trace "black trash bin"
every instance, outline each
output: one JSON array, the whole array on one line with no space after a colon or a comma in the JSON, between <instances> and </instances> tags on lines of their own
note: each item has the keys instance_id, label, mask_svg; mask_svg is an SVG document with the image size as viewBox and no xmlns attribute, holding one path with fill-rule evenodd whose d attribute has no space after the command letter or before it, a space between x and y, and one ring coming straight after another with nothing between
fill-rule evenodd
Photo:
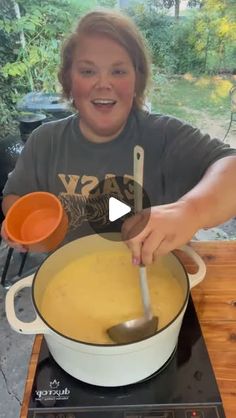
<instances>
[{"instance_id":1,"label":"black trash bin","mask_svg":"<svg viewBox=\"0 0 236 418\"><path fill-rule=\"evenodd\" d=\"M69 102L62 98L60 94L56 93L34 92L30 92L23 97L17 104L17 109L21 112L44 113L48 116L50 120L53 119L60 119L72 115L73 111Z\"/></svg>"},{"instance_id":2,"label":"black trash bin","mask_svg":"<svg viewBox=\"0 0 236 418\"><path fill-rule=\"evenodd\" d=\"M73 114L73 112L69 102L64 99L57 93L48 93L35 91L27 94L17 103L16 108L20 113L18 118L19 122L19 127L21 135L22 140L26 142L31 132L37 127L43 123L53 120L61 119Z\"/></svg>"},{"instance_id":3,"label":"black trash bin","mask_svg":"<svg viewBox=\"0 0 236 418\"><path fill-rule=\"evenodd\" d=\"M46 116L45 114L35 113L22 113L18 118L19 123L19 127L22 141L26 142L30 134L33 130L39 126L46 120Z\"/></svg>"},{"instance_id":4,"label":"black trash bin","mask_svg":"<svg viewBox=\"0 0 236 418\"><path fill-rule=\"evenodd\" d=\"M24 146L24 144L21 139L19 135L8 135L7 137L1 140L0 141L0 198L2 195L2 191L5 184L7 180L9 174L14 168L17 160Z\"/></svg>"}]
</instances>

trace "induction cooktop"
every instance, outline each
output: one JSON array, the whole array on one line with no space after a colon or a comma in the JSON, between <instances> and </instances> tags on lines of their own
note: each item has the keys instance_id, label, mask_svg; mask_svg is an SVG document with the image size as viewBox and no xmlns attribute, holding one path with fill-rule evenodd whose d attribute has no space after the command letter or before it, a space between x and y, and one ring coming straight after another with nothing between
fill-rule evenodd
<instances>
[{"instance_id":1,"label":"induction cooktop","mask_svg":"<svg viewBox=\"0 0 236 418\"><path fill-rule=\"evenodd\" d=\"M63 370L53 359L47 347L46 341L43 339L35 375L28 412L28 418L159 418L226 418L224 412L220 395L196 313L193 303L190 297L181 329L177 347L168 361L158 372L143 381L127 386L107 388L90 385L77 380Z\"/></svg>"}]
</instances>

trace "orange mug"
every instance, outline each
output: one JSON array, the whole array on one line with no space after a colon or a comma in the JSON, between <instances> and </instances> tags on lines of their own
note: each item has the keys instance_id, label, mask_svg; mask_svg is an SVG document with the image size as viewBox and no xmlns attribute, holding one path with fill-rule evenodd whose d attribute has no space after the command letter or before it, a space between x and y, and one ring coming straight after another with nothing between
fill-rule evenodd
<instances>
[{"instance_id":1,"label":"orange mug","mask_svg":"<svg viewBox=\"0 0 236 418\"><path fill-rule=\"evenodd\" d=\"M22 245L29 251L34 252L48 252L56 248L61 243L65 236L68 228L68 218L59 199L53 194L46 192L32 192L21 197L15 202L8 211L5 220L5 230L9 239Z\"/></svg>"}]
</instances>

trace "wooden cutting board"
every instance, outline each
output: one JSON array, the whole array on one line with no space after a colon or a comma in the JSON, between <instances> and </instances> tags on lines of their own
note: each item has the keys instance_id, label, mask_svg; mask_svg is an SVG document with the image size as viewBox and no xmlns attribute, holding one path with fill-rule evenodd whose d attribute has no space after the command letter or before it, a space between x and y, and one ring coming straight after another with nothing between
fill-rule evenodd
<instances>
[{"instance_id":1,"label":"wooden cutting board","mask_svg":"<svg viewBox=\"0 0 236 418\"><path fill-rule=\"evenodd\" d=\"M236 241L210 241L208 242L191 242L191 245L195 250L204 260L207 266L207 272L205 280L192 290L192 296L213 367L222 398L226 416L226 418L236 418ZM20 418L26 418L34 377L36 367L42 338L39 334L35 339L29 364L28 374L26 382ZM179 254L188 272L195 272L196 268L188 257L182 253Z\"/></svg>"}]
</instances>

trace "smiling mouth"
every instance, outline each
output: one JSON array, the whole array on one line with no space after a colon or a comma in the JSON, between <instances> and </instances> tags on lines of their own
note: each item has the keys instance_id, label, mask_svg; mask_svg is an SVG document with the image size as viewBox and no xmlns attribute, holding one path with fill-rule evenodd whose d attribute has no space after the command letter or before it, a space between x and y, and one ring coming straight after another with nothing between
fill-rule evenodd
<instances>
[{"instance_id":1,"label":"smiling mouth","mask_svg":"<svg viewBox=\"0 0 236 418\"><path fill-rule=\"evenodd\" d=\"M95 106L99 108L112 108L116 103L116 101L111 99L95 99L90 102Z\"/></svg>"}]
</instances>

